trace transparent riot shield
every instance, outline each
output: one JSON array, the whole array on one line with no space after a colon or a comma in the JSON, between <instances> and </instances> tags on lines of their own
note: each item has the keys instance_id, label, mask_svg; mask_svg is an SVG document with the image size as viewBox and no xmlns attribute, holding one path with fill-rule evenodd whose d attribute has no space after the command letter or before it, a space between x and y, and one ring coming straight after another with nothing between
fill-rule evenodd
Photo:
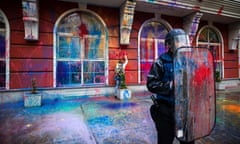
<instances>
[{"instance_id":1,"label":"transparent riot shield","mask_svg":"<svg viewBox=\"0 0 240 144\"><path fill-rule=\"evenodd\" d=\"M215 84L214 77L214 62L213 57L209 49L205 48L181 47L175 51L174 56L174 75L175 109L175 130L177 139L184 141L190 141L201 138L210 134L215 124L216 108Z\"/></svg>"}]
</instances>

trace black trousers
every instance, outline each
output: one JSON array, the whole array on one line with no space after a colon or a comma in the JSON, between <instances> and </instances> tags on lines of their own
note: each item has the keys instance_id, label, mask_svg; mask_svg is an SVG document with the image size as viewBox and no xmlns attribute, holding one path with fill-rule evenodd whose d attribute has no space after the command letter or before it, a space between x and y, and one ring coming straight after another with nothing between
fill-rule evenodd
<instances>
[{"instance_id":1,"label":"black trousers","mask_svg":"<svg viewBox=\"0 0 240 144\"><path fill-rule=\"evenodd\" d=\"M174 128L174 106L166 103L160 102L159 101L159 105L155 105L155 104L151 106L150 110L151 116L155 124L157 130L158 138L158 144L172 144L174 140L175 135ZM194 140L193 142L184 142L180 141L180 144L194 144Z\"/></svg>"}]
</instances>

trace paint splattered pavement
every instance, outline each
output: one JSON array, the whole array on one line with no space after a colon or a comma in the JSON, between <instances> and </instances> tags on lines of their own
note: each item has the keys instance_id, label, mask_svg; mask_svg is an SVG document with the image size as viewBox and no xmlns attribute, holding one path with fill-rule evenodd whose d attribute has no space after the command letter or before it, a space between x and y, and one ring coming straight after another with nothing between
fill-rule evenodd
<instances>
[{"instance_id":1,"label":"paint splattered pavement","mask_svg":"<svg viewBox=\"0 0 240 144\"><path fill-rule=\"evenodd\" d=\"M120 101L112 97L101 97L63 100L59 99L49 100L43 100L43 104L41 107L25 108L23 107L23 103L5 104L0 106L0 143L3 144L56 144L136 144L153 144L157 143L157 135L154 124L151 119L149 111L149 108L152 103L149 96L136 96L128 101ZM240 144L240 92L232 92L230 93L217 93L217 114L216 125L210 136L197 140L197 144ZM179 144L176 139L173 144Z\"/></svg>"}]
</instances>

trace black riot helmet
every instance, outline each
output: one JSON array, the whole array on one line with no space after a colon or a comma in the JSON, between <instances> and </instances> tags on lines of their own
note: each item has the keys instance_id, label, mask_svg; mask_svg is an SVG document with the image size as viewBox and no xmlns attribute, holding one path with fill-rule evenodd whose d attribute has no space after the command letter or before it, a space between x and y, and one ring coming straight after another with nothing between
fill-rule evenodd
<instances>
[{"instance_id":1,"label":"black riot helmet","mask_svg":"<svg viewBox=\"0 0 240 144\"><path fill-rule=\"evenodd\" d=\"M188 35L181 29L175 29L171 30L166 36L165 39L165 46L168 46L171 51L174 52L174 50L175 50L180 47L185 46L190 46L190 43Z\"/></svg>"}]
</instances>

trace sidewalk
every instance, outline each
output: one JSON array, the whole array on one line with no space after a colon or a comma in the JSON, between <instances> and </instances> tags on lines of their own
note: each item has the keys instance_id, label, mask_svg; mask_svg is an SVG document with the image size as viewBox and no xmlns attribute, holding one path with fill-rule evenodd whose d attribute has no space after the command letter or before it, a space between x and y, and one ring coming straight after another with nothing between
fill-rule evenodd
<instances>
[{"instance_id":1,"label":"sidewalk","mask_svg":"<svg viewBox=\"0 0 240 144\"><path fill-rule=\"evenodd\" d=\"M130 101L120 101L112 97L98 97L74 99L63 100L59 99L51 100L44 100L42 107L27 108L23 108L23 103L7 104L0 106L0 144L17 144L21 143L26 144L76 144L147 144L155 144L157 141L157 135L154 124L151 119L149 111L149 108L152 103L148 95L146 96L134 96ZM240 92L230 92L224 93L217 93L217 114L216 125L210 136L197 140L196 144L236 144L240 143ZM179 144L175 139L174 144Z\"/></svg>"}]
</instances>

